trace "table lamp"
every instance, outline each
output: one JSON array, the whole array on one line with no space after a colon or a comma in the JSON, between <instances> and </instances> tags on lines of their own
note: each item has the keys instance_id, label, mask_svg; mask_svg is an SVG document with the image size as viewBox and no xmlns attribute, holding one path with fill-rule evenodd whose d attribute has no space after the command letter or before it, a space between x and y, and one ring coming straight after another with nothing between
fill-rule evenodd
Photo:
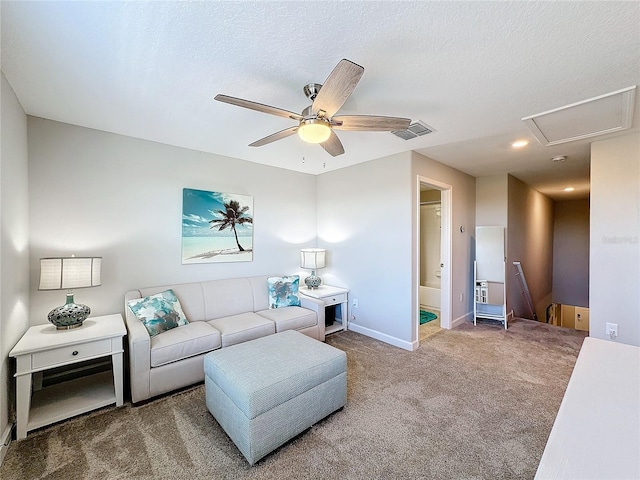
<instances>
[{"instance_id":1,"label":"table lamp","mask_svg":"<svg viewBox=\"0 0 640 480\"><path fill-rule=\"evenodd\" d=\"M54 325L60 330L75 328L81 326L83 322L90 314L90 308L85 305L74 303L74 296L73 289L100 286L101 282L101 257L73 257L40 258L40 279L39 290L67 290L66 304L55 308L48 314L48 321Z\"/></svg>"},{"instance_id":2,"label":"table lamp","mask_svg":"<svg viewBox=\"0 0 640 480\"><path fill-rule=\"evenodd\" d=\"M315 275L315 269L325 268L325 249L312 248L310 249L301 249L301 267L305 269L311 269L311 274L305 278L305 283L309 289L318 288L321 284L321 278Z\"/></svg>"}]
</instances>

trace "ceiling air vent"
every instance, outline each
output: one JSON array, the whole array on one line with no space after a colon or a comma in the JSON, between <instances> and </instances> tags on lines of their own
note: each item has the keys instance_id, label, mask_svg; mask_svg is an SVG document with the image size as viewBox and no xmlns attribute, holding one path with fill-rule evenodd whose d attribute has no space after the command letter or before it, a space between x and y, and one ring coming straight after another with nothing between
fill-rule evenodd
<instances>
[{"instance_id":1,"label":"ceiling air vent","mask_svg":"<svg viewBox=\"0 0 640 480\"><path fill-rule=\"evenodd\" d=\"M405 130L392 131L391 133L405 140L409 140L421 136L429 134L434 132L435 130L427 125L423 121L418 121L413 123Z\"/></svg>"}]
</instances>

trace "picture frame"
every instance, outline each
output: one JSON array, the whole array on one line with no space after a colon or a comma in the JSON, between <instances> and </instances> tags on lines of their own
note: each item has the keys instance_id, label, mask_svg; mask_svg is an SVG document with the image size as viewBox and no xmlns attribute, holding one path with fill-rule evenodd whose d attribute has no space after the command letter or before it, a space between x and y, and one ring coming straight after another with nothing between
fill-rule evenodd
<instances>
[{"instance_id":1,"label":"picture frame","mask_svg":"<svg viewBox=\"0 0 640 480\"><path fill-rule=\"evenodd\" d=\"M253 196L184 188L183 193L182 226L182 264L215 263L253 261Z\"/></svg>"}]
</instances>

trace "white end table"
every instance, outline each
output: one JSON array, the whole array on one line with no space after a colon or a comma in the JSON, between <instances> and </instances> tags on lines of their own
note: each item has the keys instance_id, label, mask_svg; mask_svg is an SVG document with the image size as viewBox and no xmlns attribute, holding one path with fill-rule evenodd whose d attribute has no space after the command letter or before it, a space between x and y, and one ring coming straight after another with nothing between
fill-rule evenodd
<instances>
[{"instance_id":1,"label":"white end table","mask_svg":"<svg viewBox=\"0 0 640 480\"><path fill-rule=\"evenodd\" d=\"M322 285L314 290L307 287L301 287L299 290L300 293L307 296L322 300L325 304L325 308L335 305L339 305L339 313L336 308L336 314L331 325L325 326L325 335L340 331L347 330L348 322L348 297L349 289L327 285Z\"/></svg>"},{"instance_id":2,"label":"white end table","mask_svg":"<svg viewBox=\"0 0 640 480\"><path fill-rule=\"evenodd\" d=\"M80 327L68 330L57 330L53 324L40 325L29 328L22 338L10 352L10 356L16 358L17 400L17 440L27 437L27 432L73 416L115 403L117 407L123 405L123 338L126 332L123 320L120 314L87 318ZM32 377L34 373L58 367L111 355L113 372L103 372L60 383L32 392Z\"/></svg>"}]
</instances>

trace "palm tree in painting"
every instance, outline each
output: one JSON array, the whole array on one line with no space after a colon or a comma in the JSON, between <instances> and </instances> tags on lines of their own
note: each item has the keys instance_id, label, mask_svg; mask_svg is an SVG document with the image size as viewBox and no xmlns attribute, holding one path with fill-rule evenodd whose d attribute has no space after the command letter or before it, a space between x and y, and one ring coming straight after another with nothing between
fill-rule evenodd
<instances>
[{"instance_id":1,"label":"palm tree in painting","mask_svg":"<svg viewBox=\"0 0 640 480\"><path fill-rule=\"evenodd\" d=\"M215 213L220 214L222 218L209 221L212 225L210 228L218 227L218 231L221 231L229 227L233 231L237 245L240 251L245 251L245 249L239 244L236 226L251 223L252 225L252 218L245 213L249 210L248 206L241 207L239 202L235 200L230 200L229 202L224 204L225 211L217 209Z\"/></svg>"}]
</instances>

